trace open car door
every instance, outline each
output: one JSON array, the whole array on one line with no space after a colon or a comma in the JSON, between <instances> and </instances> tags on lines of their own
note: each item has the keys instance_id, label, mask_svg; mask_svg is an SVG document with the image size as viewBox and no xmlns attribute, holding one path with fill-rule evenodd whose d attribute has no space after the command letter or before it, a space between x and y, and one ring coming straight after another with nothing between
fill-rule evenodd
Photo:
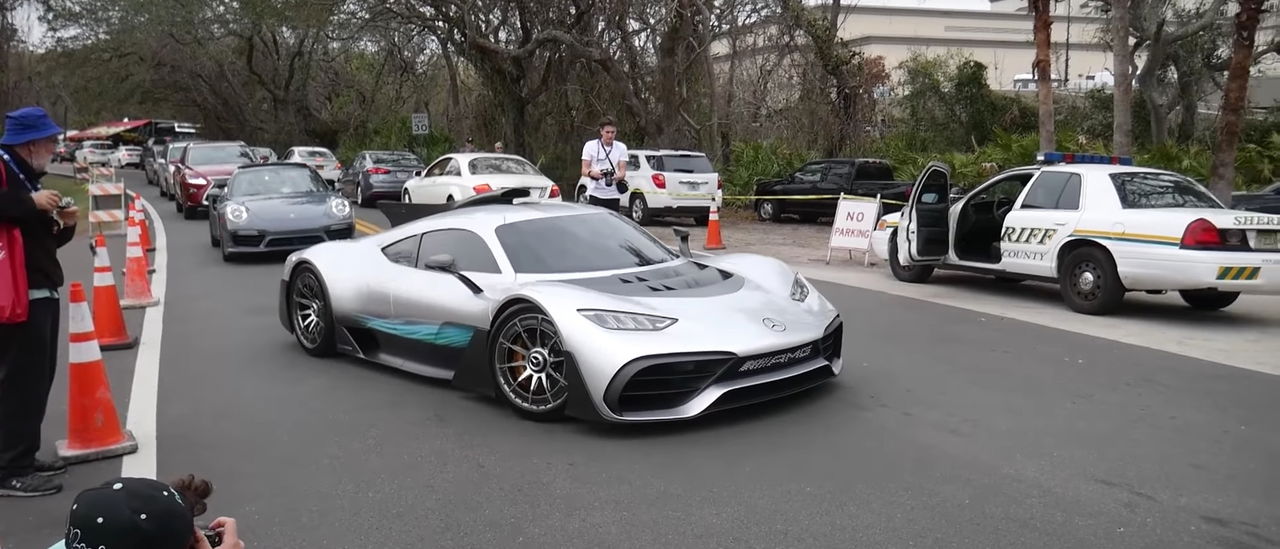
<instances>
[{"instance_id":1,"label":"open car door","mask_svg":"<svg viewBox=\"0 0 1280 549\"><path fill-rule=\"evenodd\" d=\"M911 193L906 208L905 230L906 248L911 264L939 263L949 252L950 234L949 210L951 205L950 194L950 167L937 161L930 163L924 168Z\"/></svg>"}]
</instances>

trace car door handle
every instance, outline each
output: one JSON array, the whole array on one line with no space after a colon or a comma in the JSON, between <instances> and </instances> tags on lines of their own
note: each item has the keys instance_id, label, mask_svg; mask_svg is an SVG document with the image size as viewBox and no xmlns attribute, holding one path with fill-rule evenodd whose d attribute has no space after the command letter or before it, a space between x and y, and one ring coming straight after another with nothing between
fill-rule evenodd
<instances>
[{"instance_id":1,"label":"car door handle","mask_svg":"<svg viewBox=\"0 0 1280 549\"><path fill-rule=\"evenodd\" d=\"M1054 225L1060 226L1064 226L1068 223L1064 221L1060 222L1055 222Z\"/></svg>"}]
</instances>

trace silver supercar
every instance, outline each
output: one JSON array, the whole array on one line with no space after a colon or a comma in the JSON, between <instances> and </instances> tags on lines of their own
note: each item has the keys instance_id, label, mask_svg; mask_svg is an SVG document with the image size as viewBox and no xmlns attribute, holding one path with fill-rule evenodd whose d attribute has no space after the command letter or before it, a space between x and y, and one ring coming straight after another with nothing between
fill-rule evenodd
<instances>
[{"instance_id":1,"label":"silver supercar","mask_svg":"<svg viewBox=\"0 0 1280 549\"><path fill-rule=\"evenodd\" d=\"M307 353L318 356L347 353L502 399L523 417L540 421L568 416L590 421L641 422L685 419L806 390L838 375L842 368L842 321L837 311L808 281L776 258L742 253L693 258L688 246L688 231L674 228L681 241L678 253L623 216L594 206L529 198L527 190L513 188L442 205L379 203L394 228L353 240L325 242L291 254L284 264L279 297L279 318Z\"/></svg>"}]
</instances>

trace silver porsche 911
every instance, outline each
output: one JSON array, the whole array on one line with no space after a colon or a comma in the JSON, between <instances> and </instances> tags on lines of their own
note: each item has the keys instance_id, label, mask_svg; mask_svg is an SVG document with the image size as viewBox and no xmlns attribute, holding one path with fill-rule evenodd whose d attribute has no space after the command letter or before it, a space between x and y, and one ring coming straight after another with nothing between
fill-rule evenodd
<instances>
[{"instance_id":1,"label":"silver porsche 911","mask_svg":"<svg viewBox=\"0 0 1280 549\"><path fill-rule=\"evenodd\" d=\"M379 204L395 227L385 232L350 240L321 243L291 254L284 264L279 297L279 319L307 353L317 356L350 354L503 399L521 416L537 420L568 416L592 421L637 422L687 419L715 411L767 400L811 388L838 375L842 368L842 321L836 309L804 278L776 258L743 253L694 258L688 249L688 231L675 229L682 242L678 253L621 215L593 206L529 198L526 190L514 188L443 205Z\"/></svg>"}]
</instances>

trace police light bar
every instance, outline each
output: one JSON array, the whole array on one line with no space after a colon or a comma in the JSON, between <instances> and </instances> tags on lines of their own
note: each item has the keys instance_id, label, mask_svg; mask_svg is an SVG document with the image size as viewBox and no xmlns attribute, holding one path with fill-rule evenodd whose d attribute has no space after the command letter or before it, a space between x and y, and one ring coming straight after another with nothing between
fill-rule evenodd
<instances>
[{"instance_id":1,"label":"police light bar","mask_svg":"<svg viewBox=\"0 0 1280 549\"><path fill-rule=\"evenodd\" d=\"M1133 166L1134 164L1132 157L1128 156L1107 155L1083 153L1041 152L1037 154L1037 162L1042 163L1092 164L1101 164Z\"/></svg>"}]
</instances>

